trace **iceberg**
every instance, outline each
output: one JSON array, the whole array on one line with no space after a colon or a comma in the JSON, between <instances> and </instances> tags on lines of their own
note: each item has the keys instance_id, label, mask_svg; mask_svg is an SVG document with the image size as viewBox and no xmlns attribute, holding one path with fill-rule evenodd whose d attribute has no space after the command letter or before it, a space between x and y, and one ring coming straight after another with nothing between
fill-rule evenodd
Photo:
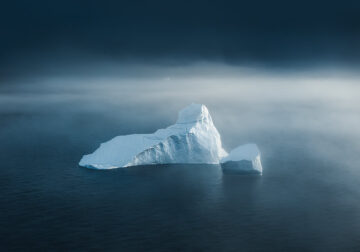
<instances>
[{"instance_id":1,"label":"iceberg","mask_svg":"<svg viewBox=\"0 0 360 252\"><path fill-rule=\"evenodd\" d=\"M225 171L241 173L249 173L262 174L262 167L260 157L260 152L256 144L247 144L245 145L241 145L234 149L225 157L220 161L222 169Z\"/></svg>"},{"instance_id":2,"label":"iceberg","mask_svg":"<svg viewBox=\"0 0 360 252\"><path fill-rule=\"evenodd\" d=\"M244 159L253 162L252 152L243 148L233 150L229 155L223 148L219 132L214 125L209 112L205 105L193 103L180 111L176 123L164 129L160 129L151 134L137 134L118 136L102 144L92 154L84 155L79 163L80 166L93 169L106 169L121 168L140 165L163 164L174 164L178 163L183 164L220 164L227 166L229 162L238 162ZM260 156L256 156L254 160L259 163L254 163L253 169L258 170L260 165ZM244 153L238 153L239 151Z\"/></svg>"},{"instance_id":3,"label":"iceberg","mask_svg":"<svg viewBox=\"0 0 360 252\"><path fill-rule=\"evenodd\" d=\"M96 169L106 169L126 167L139 165L158 164L193 163L218 164L220 159L226 156L227 152L223 149L219 133L215 127L209 112L205 105L198 104L192 104L181 110L176 123L164 129L160 129L152 134L137 134L121 136L116 137L107 142L101 144L99 148L93 153L88 155L84 155L79 164L81 166Z\"/></svg>"}]
</instances>

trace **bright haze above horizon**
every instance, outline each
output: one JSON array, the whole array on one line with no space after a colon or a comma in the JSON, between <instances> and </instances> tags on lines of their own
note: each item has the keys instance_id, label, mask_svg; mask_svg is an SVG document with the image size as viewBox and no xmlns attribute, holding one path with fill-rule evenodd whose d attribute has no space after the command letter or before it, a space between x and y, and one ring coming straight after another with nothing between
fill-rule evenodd
<instances>
[{"instance_id":1,"label":"bright haze above horizon","mask_svg":"<svg viewBox=\"0 0 360 252\"><path fill-rule=\"evenodd\" d=\"M199 62L216 63L230 66L251 67L275 70L326 68L358 69L360 61L360 2L354 0L336 1L330 0L308 1L286 1L282 0L272 1L163 1L115 1L111 0L95 1L66 1L32 1L16 0L2 3L0 14L1 39L0 44L0 81L3 80L62 69L79 69L105 61L108 67L111 63L125 65L188 66Z\"/></svg>"}]
</instances>

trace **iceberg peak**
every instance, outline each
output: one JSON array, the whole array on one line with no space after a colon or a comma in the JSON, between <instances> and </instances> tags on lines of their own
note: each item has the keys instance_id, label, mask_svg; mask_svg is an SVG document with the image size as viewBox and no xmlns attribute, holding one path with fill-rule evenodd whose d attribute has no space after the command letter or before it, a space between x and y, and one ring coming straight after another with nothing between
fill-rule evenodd
<instances>
[{"instance_id":1,"label":"iceberg peak","mask_svg":"<svg viewBox=\"0 0 360 252\"><path fill-rule=\"evenodd\" d=\"M199 122L212 123L212 119L208 110L206 106L202 104L198 104L192 103L192 104L188 106L181 110L180 110L177 122L177 124L185 124Z\"/></svg>"}]
</instances>

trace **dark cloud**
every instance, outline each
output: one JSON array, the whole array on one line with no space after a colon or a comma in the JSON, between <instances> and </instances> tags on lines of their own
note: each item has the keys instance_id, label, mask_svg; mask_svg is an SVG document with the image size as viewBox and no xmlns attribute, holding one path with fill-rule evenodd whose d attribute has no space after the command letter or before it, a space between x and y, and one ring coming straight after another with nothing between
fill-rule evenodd
<instances>
[{"instance_id":1,"label":"dark cloud","mask_svg":"<svg viewBox=\"0 0 360 252\"><path fill-rule=\"evenodd\" d=\"M326 61L341 62L348 64L358 63L360 59L360 2L355 0L341 1L326 0L278 1L185 1L141 1L79 0L47 1L43 0L31 1L15 1L3 2L0 11L1 38L0 42L1 72L5 73L14 65L25 59L39 60L46 55L65 55L69 58L75 57L106 58L118 60L138 60L171 59L186 61L200 60L221 61L231 64L278 64L292 62L322 62Z\"/></svg>"}]
</instances>

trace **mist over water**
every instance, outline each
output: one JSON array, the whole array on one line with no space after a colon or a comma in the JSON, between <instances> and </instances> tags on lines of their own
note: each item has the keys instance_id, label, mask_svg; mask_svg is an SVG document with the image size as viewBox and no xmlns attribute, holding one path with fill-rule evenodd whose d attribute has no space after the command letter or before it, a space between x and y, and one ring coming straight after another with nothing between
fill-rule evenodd
<instances>
[{"instance_id":1,"label":"mist over water","mask_svg":"<svg viewBox=\"0 0 360 252\"><path fill-rule=\"evenodd\" d=\"M75 71L70 74L55 72L37 77L9 81L0 87L0 156L1 162L0 205L6 206L0 218L0 239L5 248L62 249L96 249L159 250L180 249L233 250L238 247L247 250L264 250L270 247L276 250L299 249L318 251L359 250L360 183L360 77L352 72L325 70L282 72L230 66L205 64L198 66L171 66L116 68L106 71ZM241 144L256 142L262 154L263 176L242 176L223 173L218 166L192 165L141 167L108 171L91 171L77 166L81 156L94 151L100 143L122 134L149 133L174 123L179 110L192 102L203 103L208 107L227 151Z\"/></svg>"}]
</instances>

